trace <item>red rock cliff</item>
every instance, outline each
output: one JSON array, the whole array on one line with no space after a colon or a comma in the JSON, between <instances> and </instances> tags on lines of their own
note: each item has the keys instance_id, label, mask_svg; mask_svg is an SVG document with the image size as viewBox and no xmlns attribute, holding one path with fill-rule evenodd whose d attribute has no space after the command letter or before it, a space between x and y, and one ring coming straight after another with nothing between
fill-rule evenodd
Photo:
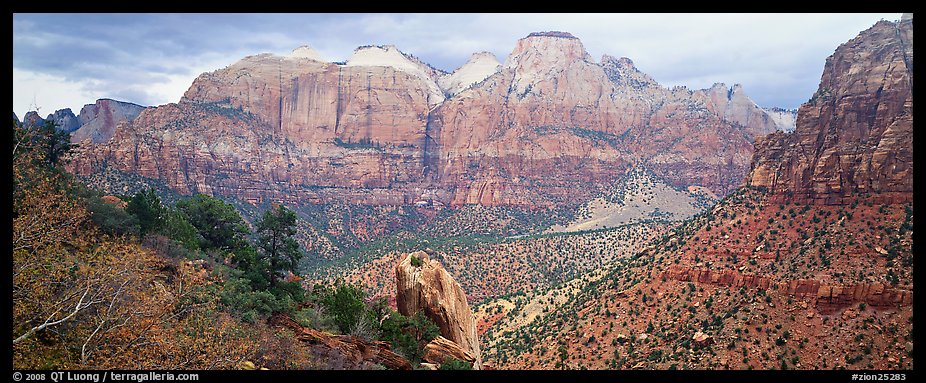
<instances>
[{"instance_id":1,"label":"red rock cliff","mask_svg":"<svg viewBox=\"0 0 926 383\"><path fill-rule=\"evenodd\" d=\"M83 175L108 167L159 179L181 193L219 194L253 201L284 200L299 203L341 201L370 204L411 204L425 191L433 191L443 204L474 204L542 207L587 200L633 163L642 162L677 186L703 185L720 195L734 189L746 173L752 153L751 138L770 129L768 121L739 88L690 91L684 88L666 89L635 68L629 59L604 56L599 64L590 58L578 38L561 32L533 34L519 41L503 65L463 66L461 77L483 79L472 85L441 89L451 77L392 47L359 47L347 63L325 63L307 47L285 57L266 54L249 56L228 67L199 76L179 102L145 110L135 121L119 125L76 153L72 169Z\"/></svg>"},{"instance_id":2,"label":"red rock cliff","mask_svg":"<svg viewBox=\"0 0 926 383\"><path fill-rule=\"evenodd\" d=\"M902 202L912 199L913 143L913 47L912 17L897 23L882 21L841 46L827 59L819 88L810 101L799 108L795 131L791 134L775 133L756 141L756 150L747 182L754 186L767 188L781 198L799 202L838 204L847 203L855 194L880 193L887 202Z\"/></svg>"}]
</instances>

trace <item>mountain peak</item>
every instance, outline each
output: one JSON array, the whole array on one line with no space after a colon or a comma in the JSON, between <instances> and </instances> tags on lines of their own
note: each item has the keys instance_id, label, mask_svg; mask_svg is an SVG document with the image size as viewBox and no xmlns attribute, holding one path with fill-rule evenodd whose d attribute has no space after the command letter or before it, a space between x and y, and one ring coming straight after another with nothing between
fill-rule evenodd
<instances>
[{"instance_id":1,"label":"mountain peak","mask_svg":"<svg viewBox=\"0 0 926 383\"><path fill-rule=\"evenodd\" d=\"M494 53L486 51L477 52L472 54L468 60L467 63L486 60L490 60L494 61L500 65L501 64L498 60Z\"/></svg>"},{"instance_id":2,"label":"mountain peak","mask_svg":"<svg viewBox=\"0 0 926 383\"><path fill-rule=\"evenodd\" d=\"M456 94L464 90L498 72L501 65L495 55L489 52L478 52L471 55L467 62L451 74L445 75L438 80L438 84L450 94Z\"/></svg>"},{"instance_id":3,"label":"mountain peak","mask_svg":"<svg viewBox=\"0 0 926 383\"><path fill-rule=\"evenodd\" d=\"M312 60L317 61L324 61L317 51L316 51L307 45L303 45L294 49L286 58L303 58Z\"/></svg>"},{"instance_id":4,"label":"mountain peak","mask_svg":"<svg viewBox=\"0 0 926 383\"><path fill-rule=\"evenodd\" d=\"M616 58L610 55L604 54L601 59L601 65L611 81L620 86L628 86L638 90L650 87L659 87L658 83L648 75L638 70L631 59L624 57Z\"/></svg>"},{"instance_id":5,"label":"mountain peak","mask_svg":"<svg viewBox=\"0 0 926 383\"><path fill-rule=\"evenodd\" d=\"M617 58L613 56L607 54L603 54L600 62L603 64L608 63L619 66L619 67L624 68L630 69L631 68L636 69L634 63L630 58L624 57Z\"/></svg>"},{"instance_id":6,"label":"mountain peak","mask_svg":"<svg viewBox=\"0 0 926 383\"><path fill-rule=\"evenodd\" d=\"M541 32L534 32L530 33L527 37L552 37L559 38L574 39L578 40L578 38L567 32L557 31L543 31Z\"/></svg>"},{"instance_id":7,"label":"mountain peak","mask_svg":"<svg viewBox=\"0 0 926 383\"><path fill-rule=\"evenodd\" d=\"M565 32L535 32L519 40L504 64L505 68L512 68L521 65L532 65L536 64L562 66L581 61L591 62L591 59L580 40Z\"/></svg>"},{"instance_id":8,"label":"mountain peak","mask_svg":"<svg viewBox=\"0 0 926 383\"><path fill-rule=\"evenodd\" d=\"M424 81L430 92L429 103L435 105L443 101L443 94L436 82L436 78L438 74L433 68L422 62L413 56L406 54L393 45L386 45L378 46L369 45L356 48L346 64L347 67L362 66L373 66L390 67L396 70L404 72L417 77Z\"/></svg>"},{"instance_id":9,"label":"mountain peak","mask_svg":"<svg viewBox=\"0 0 926 383\"><path fill-rule=\"evenodd\" d=\"M580 40L565 32L535 32L519 40L511 54L507 57L503 69L515 71L514 88L520 94L524 94L530 89L531 85L545 78L551 78L568 67L574 70L584 65L594 65L593 60L586 51Z\"/></svg>"}]
</instances>

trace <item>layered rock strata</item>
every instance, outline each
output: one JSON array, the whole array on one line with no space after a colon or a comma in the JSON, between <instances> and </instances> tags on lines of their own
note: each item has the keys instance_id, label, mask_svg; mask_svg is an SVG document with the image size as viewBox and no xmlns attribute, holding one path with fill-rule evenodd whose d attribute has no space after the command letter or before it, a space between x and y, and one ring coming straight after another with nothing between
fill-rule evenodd
<instances>
[{"instance_id":1,"label":"layered rock strata","mask_svg":"<svg viewBox=\"0 0 926 383\"><path fill-rule=\"evenodd\" d=\"M304 46L284 57L267 54L249 56L225 68L198 76L179 102L145 110L136 120L111 129L78 129L74 139L91 138L91 143L75 154L73 169L82 176L109 167L162 180L181 193L217 194L255 202L282 200L298 203L325 203L335 201L370 204L411 204L426 192L445 205L483 204L543 208L565 203L581 203L596 195L630 166L643 162L675 186L703 185L720 196L735 188L747 172L755 137L776 129L774 120L746 96L741 87L718 84L709 90L667 89L636 68L630 59L605 56L597 63L575 36L561 32L534 33L518 41L512 53L501 64L489 53L479 53L453 73L442 72L391 46L362 46L344 63L324 62L316 52Z\"/></svg>"},{"instance_id":2,"label":"layered rock strata","mask_svg":"<svg viewBox=\"0 0 926 383\"><path fill-rule=\"evenodd\" d=\"M810 100L799 109L795 131L789 134L779 132L757 140L755 155L746 181L753 186L766 188L775 194L777 199L803 203L848 204L858 195L880 194L884 203L897 203L912 200L913 180L913 46L912 17L898 22L881 21L837 48L834 54L827 58L819 88Z\"/></svg>"}]
</instances>

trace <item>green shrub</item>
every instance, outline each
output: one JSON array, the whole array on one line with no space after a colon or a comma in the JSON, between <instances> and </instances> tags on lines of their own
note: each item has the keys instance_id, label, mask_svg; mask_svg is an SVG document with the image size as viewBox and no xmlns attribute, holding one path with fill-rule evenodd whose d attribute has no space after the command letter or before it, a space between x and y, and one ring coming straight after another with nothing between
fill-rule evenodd
<instances>
[{"instance_id":1,"label":"green shrub","mask_svg":"<svg viewBox=\"0 0 926 383\"><path fill-rule=\"evenodd\" d=\"M348 333L355 324L361 320L366 310L363 300L364 294L360 287L348 284L342 281L338 281L333 289L329 290L322 295L321 300L321 304L325 309L329 316L331 316L339 331L344 334Z\"/></svg>"},{"instance_id":2,"label":"green shrub","mask_svg":"<svg viewBox=\"0 0 926 383\"><path fill-rule=\"evenodd\" d=\"M125 211L133 216L138 220L139 226L139 232L141 236L160 230L165 222L166 208L162 205L159 197L154 189L148 188L135 194L127 204Z\"/></svg>"},{"instance_id":3,"label":"green shrub","mask_svg":"<svg viewBox=\"0 0 926 383\"><path fill-rule=\"evenodd\" d=\"M380 328L381 333L380 340L390 343L395 351L405 356L408 360L414 364L419 363L424 353L424 346L439 335L439 329L434 323L421 312L416 313L413 317L407 317L395 311L391 311L381 325Z\"/></svg>"},{"instance_id":4,"label":"green shrub","mask_svg":"<svg viewBox=\"0 0 926 383\"><path fill-rule=\"evenodd\" d=\"M92 221L98 225L100 229L106 233L118 235L131 234L137 234L139 230L139 223L136 217L128 213L124 209L102 200L99 196L93 195L86 199L87 208L91 215Z\"/></svg>"},{"instance_id":5,"label":"green shrub","mask_svg":"<svg viewBox=\"0 0 926 383\"><path fill-rule=\"evenodd\" d=\"M328 316L324 308L320 306L302 308L294 313L294 318L300 325L322 331L333 332L337 332L337 326L334 322L331 317Z\"/></svg>"},{"instance_id":6,"label":"green shrub","mask_svg":"<svg viewBox=\"0 0 926 383\"><path fill-rule=\"evenodd\" d=\"M417 257L413 255L411 255L410 258L410 264L415 267L421 267L423 263L422 260Z\"/></svg>"},{"instance_id":7,"label":"green shrub","mask_svg":"<svg viewBox=\"0 0 926 383\"><path fill-rule=\"evenodd\" d=\"M465 361L453 358L449 358L440 364L439 370L472 370L472 365Z\"/></svg>"},{"instance_id":8,"label":"green shrub","mask_svg":"<svg viewBox=\"0 0 926 383\"><path fill-rule=\"evenodd\" d=\"M188 249L193 250L199 249L199 235L194 226L188 221L183 213L177 209L168 209L165 210L163 226L161 232L169 238L182 244Z\"/></svg>"},{"instance_id":9,"label":"green shrub","mask_svg":"<svg viewBox=\"0 0 926 383\"><path fill-rule=\"evenodd\" d=\"M201 248L206 249L234 249L240 246L244 241L244 237L249 231L238 211L231 205L215 197L199 194L192 198L177 203L177 208L183 212L188 222L196 228L201 238Z\"/></svg>"},{"instance_id":10,"label":"green shrub","mask_svg":"<svg viewBox=\"0 0 926 383\"><path fill-rule=\"evenodd\" d=\"M253 290L249 280L241 277L243 273L239 270L229 269L225 284L220 296L221 302L244 319L248 316L254 318L257 316L269 315L276 312L290 312L293 308L294 304L294 300L289 294L276 294L268 290Z\"/></svg>"}]
</instances>

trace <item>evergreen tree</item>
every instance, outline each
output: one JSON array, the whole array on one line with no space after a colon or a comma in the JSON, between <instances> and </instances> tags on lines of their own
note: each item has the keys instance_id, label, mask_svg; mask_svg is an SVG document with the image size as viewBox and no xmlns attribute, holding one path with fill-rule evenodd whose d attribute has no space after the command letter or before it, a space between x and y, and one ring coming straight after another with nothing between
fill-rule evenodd
<instances>
[{"instance_id":1,"label":"evergreen tree","mask_svg":"<svg viewBox=\"0 0 926 383\"><path fill-rule=\"evenodd\" d=\"M277 276L286 271L295 272L297 264L301 256L298 244L293 237L295 234L296 214L282 205L278 205L264 213L261 219L257 222L258 246L261 250L260 258L268 265L268 277L271 287L277 286Z\"/></svg>"},{"instance_id":2,"label":"evergreen tree","mask_svg":"<svg viewBox=\"0 0 926 383\"><path fill-rule=\"evenodd\" d=\"M52 166L58 165L64 155L73 148L70 142L70 133L58 130L56 122L52 120L46 120L43 124L37 127L37 136L36 134L37 143L44 153L45 160Z\"/></svg>"},{"instance_id":3,"label":"evergreen tree","mask_svg":"<svg viewBox=\"0 0 926 383\"><path fill-rule=\"evenodd\" d=\"M191 199L178 202L177 207L185 214L187 219L196 229L202 237L200 246L204 249L213 249L236 250L245 244L244 236L250 232L237 210L231 205L214 197L198 194Z\"/></svg>"},{"instance_id":4,"label":"evergreen tree","mask_svg":"<svg viewBox=\"0 0 926 383\"><path fill-rule=\"evenodd\" d=\"M130 202L126 205L126 211L134 216L138 219L140 236L144 237L148 233L159 231L163 227L166 217L166 209L161 203L160 199L154 189L148 188L137 193L132 197Z\"/></svg>"}]
</instances>

